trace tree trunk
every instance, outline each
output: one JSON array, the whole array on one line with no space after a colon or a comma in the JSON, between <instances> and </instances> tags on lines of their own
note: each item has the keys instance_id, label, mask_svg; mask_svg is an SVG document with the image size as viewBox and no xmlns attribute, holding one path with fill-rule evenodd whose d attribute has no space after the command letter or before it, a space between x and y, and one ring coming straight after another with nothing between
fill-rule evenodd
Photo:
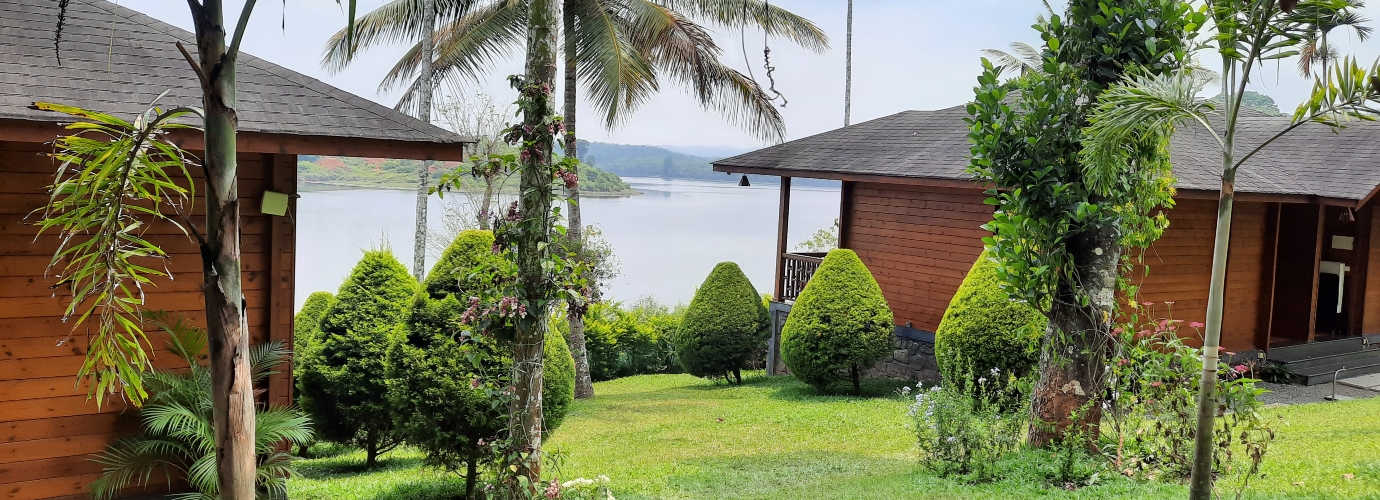
<instances>
[{"instance_id":1,"label":"tree trunk","mask_svg":"<svg viewBox=\"0 0 1380 500\"><path fill-rule=\"evenodd\" d=\"M1029 432L1029 441L1032 446L1042 447L1063 439L1072 427L1091 443L1097 436L1101 413L1101 398L1105 382L1107 352L1109 347L1111 322L1116 313L1115 295L1120 246L1115 228L1108 227L1091 230L1076 236L1068 243L1068 250L1074 260L1077 283L1061 282L1050 307L1049 323L1040 360L1040 375L1032 396L1032 425ZM1083 307L1077 297L1079 290L1089 298L1089 305Z\"/></svg>"},{"instance_id":2,"label":"tree trunk","mask_svg":"<svg viewBox=\"0 0 1380 500\"><path fill-rule=\"evenodd\" d=\"M563 17L564 27L563 37L564 49L564 107L565 143L564 152L567 157L578 160L578 147L576 131L577 91L577 78L574 6L575 0L564 0L565 6ZM585 307L571 307L567 314L569 329L568 343L574 359L576 374L574 396L578 399L592 398L594 393L588 359L583 318ZM569 226L567 230L568 243L578 256L582 256L582 224L580 202L580 187L578 183L568 191L567 211ZM579 165L575 164L572 168L578 173Z\"/></svg>"},{"instance_id":3,"label":"tree trunk","mask_svg":"<svg viewBox=\"0 0 1380 500\"><path fill-rule=\"evenodd\" d=\"M861 396L860 375L860 371L858 365L851 365L851 380L853 384L855 396Z\"/></svg>"},{"instance_id":4,"label":"tree trunk","mask_svg":"<svg viewBox=\"0 0 1380 500\"><path fill-rule=\"evenodd\" d=\"M1203 349L1203 367L1200 381L1196 430L1190 486L1190 500L1209 500L1212 495L1213 474L1212 470L1215 449L1214 428L1217 407L1216 398L1216 387L1226 274L1234 199L1234 171L1228 166L1223 178L1219 199L1210 286L1205 324L1205 335ZM1233 162L1230 152L1225 157L1227 166Z\"/></svg>"},{"instance_id":5,"label":"tree trunk","mask_svg":"<svg viewBox=\"0 0 1380 500\"><path fill-rule=\"evenodd\" d=\"M465 496L466 500L475 500L475 489L477 482L478 473L477 468L478 457L472 456L467 462L465 489Z\"/></svg>"},{"instance_id":6,"label":"tree trunk","mask_svg":"<svg viewBox=\"0 0 1380 500\"><path fill-rule=\"evenodd\" d=\"M434 30L437 13L434 0L423 0L423 22L426 30L421 41L421 61L418 80L421 84L418 89L418 114L417 118L427 123L431 123L433 93L435 85L434 70ZM428 190L431 161L425 159L418 174L418 182L416 194L416 216L414 230L414 251L413 274L419 281L424 279L426 270L426 243L428 227Z\"/></svg>"},{"instance_id":7,"label":"tree trunk","mask_svg":"<svg viewBox=\"0 0 1380 500\"><path fill-rule=\"evenodd\" d=\"M541 479L543 352L550 303L552 294L541 264L549 251L553 173L551 168L554 134L542 133L554 117L551 98L556 70L555 52L557 45L559 6L556 0L530 0L525 89L524 126L531 126L540 139L526 149L521 168L519 204L522 228L517 237L516 255L520 301L528 310L516 320L511 379L514 384L510 410L509 430L515 452L520 454L517 473L527 478L527 494L535 496Z\"/></svg>"},{"instance_id":8,"label":"tree trunk","mask_svg":"<svg viewBox=\"0 0 1380 500\"><path fill-rule=\"evenodd\" d=\"M366 445L366 458L365 469L373 469L377 464L377 460L379 453L379 443L371 437Z\"/></svg>"},{"instance_id":9,"label":"tree trunk","mask_svg":"<svg viewBox=\"0 0 1380 500\"><path fill-rule=\"evenodd\" d=\"M251 500L255 498L254 402L248 355L249 343L241 281L239 201L237 189L236 132L237 128L235 54L227 52L225 28L220 0L208 0L193 12L200 70L210 78L203 87L206 193L206 224L204 245L201 249L212 390L212 414L216 447L216 464L220 498L230 500Z\"/></svg>"},{"instance_id":10,"label":"tree trunk","mask_svg":"<svg viewBox=\"0 0 1380 500\"><path fill-rule=\"evenodd\" d=\"M496 179L496 174L491 172L484 173L485 189L482 201L482 206L478 214L478 222L480 230L491 230L490 220L494 212L491 209L493 204L494 190L494 186ZM486 157L486 168L490 168L488 165Z\"/></svg>"},{"instance_id":11,"label":"tree trunk","mask_svg":"<svg viewBox=\"0 0 1380 500\"><path fill-rule=\"evenodd\" d=\"M735 368L734 371L734 377L738 385L742 385L741 368Z\"/></svg>"}]
</instances>

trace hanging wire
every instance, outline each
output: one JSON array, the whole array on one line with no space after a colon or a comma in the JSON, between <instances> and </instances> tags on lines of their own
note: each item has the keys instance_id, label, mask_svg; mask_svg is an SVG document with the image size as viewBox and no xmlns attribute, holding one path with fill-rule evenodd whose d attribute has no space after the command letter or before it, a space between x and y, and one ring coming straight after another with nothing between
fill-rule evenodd
<instances>
[{"instance_id":1,"label":"hanging wire","mask_svg":"<svg viewBox=\"0 0 1380 500\"><path fill-rule=\"evenodd\" d=\"M768 0L763 2L762 15L764 42L764 66L769 83L768 90L775 96L766 98L767 101L781 101L780 105L783 109L788 103L786 97L775 88L774 72L776 68L771 64L770 57L769 35L771 27L770 2ZM744 2L743 18L740 39L745 65L748 69L749 77L753 82L758 83L752 70L752 65L747 55L746 44L746 30L748 15L748 3Z\"/></svg>"}]
</instances>

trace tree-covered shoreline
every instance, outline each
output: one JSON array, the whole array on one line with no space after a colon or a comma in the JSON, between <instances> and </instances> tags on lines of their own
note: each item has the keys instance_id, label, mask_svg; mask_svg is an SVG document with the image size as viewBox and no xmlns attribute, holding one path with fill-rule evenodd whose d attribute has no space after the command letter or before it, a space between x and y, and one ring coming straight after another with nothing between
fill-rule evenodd
<instances>
[{"instance_id":1,"label":"tree-covered shoreline","mask_svg":"<svg viewBox=\"0 0 1380 500\"><path fill-rule=\"evenodd\" d=\"M422 165L422 161L303 155L298 159L298 184L303 191L319 191L361 189L383 189L414 190L416 185L417 170ZM581 192L585 195L595 197L623 197L641 194L621 179L618 175L586 165L579 170ZM461 168L470 168L466 162L437 162L433 164L432 181L433 185L445 174ZM484 187L482 179L465 178L463 188L482 191ZM517 193L517 184L515 179L511 182L501 182L499 192L513 194Z\"/></svg>"}]
</instances>

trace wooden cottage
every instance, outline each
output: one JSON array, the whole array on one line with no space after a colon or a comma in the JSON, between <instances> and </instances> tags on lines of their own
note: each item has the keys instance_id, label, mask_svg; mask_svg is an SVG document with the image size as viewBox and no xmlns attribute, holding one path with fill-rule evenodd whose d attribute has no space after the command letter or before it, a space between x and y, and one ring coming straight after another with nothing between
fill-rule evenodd
<instances>
[{"instance_id":1,"label":"wooden cottage","mask_svg":"<svg viewBox=\"0 0 1380 500\"><path fill-rule=\"evenodd\" d=\"M1222 344L1238 356L1269 357L1311 384L1330 379L1339 368L1348 376L1380 371L1380 349L1375 349L1380 331L1380 220L1373 201L1380 190L1380 124L1360 122L1336 134L1325 126L1310 123L1268 146L1242 166L1238 174ZM785 239L789 218L790 179L797 177L842 180L839 245L856 251L878 280L894 312L899 336L930 339L958 286L983 248L981 225L991 220L993 206L983 204L985 193L965 172L970 154L964 106L932 111L908 111L714 162L715 171L782 177L774 298L785 311L812 274L821 256L791 252ZM1146 254L1150 275L1139 279L1142 301L1173 302L1173 317L1189 322L1205 319L1220 174L1220 157L1211 134L1187 125L1172 139L1171 152L1177 184L1176 206L1168 212L1170 227ZM1238 149L1249 150L1289 124L1289 118L1252 113L1242 117Z\"/></svg>"},{"instance_id":2,"label":"wooden cottage","mask_svg":"<svg viewBox=\"0 0 1380 500\"><path fill-rule=\"evenodd\" d=\"M32 212L46 203L45 187L52 182L57 166L47 155L65 117L27 108L34 100L69 104L133 119L164 89L172 92L159 104L200 106L200 92L193 72L173 44L178 41L194 47L192 34L104 0L72 0L61 39L61 66L55 60L53 30L57 23L57 2L49 0L0 0L0 500L82 498L101 468L89 458L136 424L137 414L118 401L98 408L84 387L74 387L75 374L84 357L86 337L61 321L65 290L50 288L55 279L45 270L57 244L52 234L37 238ZM243 280L251 338L257 343L278 339L291 345L295 256L294 202L284 218L259 213L262 192L296 193L297 154L448 160L463 160L464 138L245 53L239 64L238 190L242 203ZM195 322L204 321L200 258L194 243L170 227L155 227L150 239L171 254L169 265L175 278L147 289L148 308L184 313ZM275 403L291 402L291 370L283 370L267 382L260 400ZM151 335L157 368L176 367L176 357L162 350L162 337ZM187 149L201 148L201 135L194 133L174 137ZM205 213L203 200L196 200L197 214Z\"/></svg>"}]
</instances>

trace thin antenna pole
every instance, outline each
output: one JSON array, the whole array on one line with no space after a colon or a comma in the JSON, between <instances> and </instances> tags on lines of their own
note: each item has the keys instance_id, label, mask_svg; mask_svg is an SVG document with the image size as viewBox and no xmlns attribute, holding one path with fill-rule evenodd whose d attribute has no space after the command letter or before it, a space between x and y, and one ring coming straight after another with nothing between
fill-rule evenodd
<instances>
[{"instance_id":1,"label":"thin antenna pole","mask_svg":"<svg viewBox=\"0 0 1380 500\"><path fill-rule=\"evenodd\" d=\"M844 116L844 126L849 126L851 119L851 91L852 69L853 26L853 0L848 0L847 17L846 61L845 103Z\"/></svg>"}]
</instances>

